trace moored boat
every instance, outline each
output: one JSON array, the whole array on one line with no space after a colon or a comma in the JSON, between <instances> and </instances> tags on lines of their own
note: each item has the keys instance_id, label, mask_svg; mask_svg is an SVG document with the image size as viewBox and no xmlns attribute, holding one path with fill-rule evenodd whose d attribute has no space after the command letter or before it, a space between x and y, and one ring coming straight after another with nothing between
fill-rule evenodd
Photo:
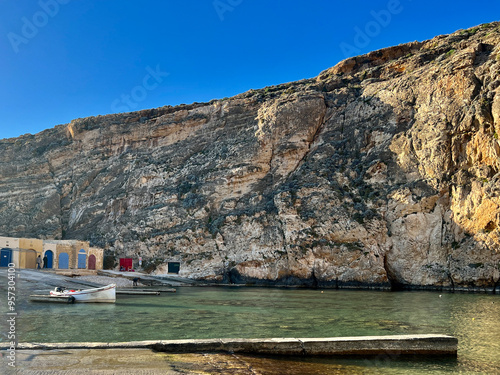
<instances>
[{"instance_id":1,"label":"moored boat","mask_svg":"<svg viewBox=\"0 0 500 375\"><path fill-rule=\"evenodd\" d=\"M56 287L53 291L49 291L51 296L63 296L74 297L75 302L85 302L108 303L114 303L116 300L116 284L112 284L102 287L83 290L66 290L60 287Z\"/></svg>"}]
</instances>

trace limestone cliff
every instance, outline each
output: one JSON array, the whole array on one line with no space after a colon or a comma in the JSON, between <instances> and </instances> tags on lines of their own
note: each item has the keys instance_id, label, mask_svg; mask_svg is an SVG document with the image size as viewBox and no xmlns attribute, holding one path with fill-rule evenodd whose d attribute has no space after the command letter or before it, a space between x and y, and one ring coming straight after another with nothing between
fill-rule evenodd
<instances>
[{"instance_id":1,"label":"limestone cliff","mask_svg":"<svg viewBox=\"0 0 500 375\"><path fill-rule=\"evenodd\" d=\"M425 41L392 47L345 60L315 78L247 92L229 99L82 119L40 133L0 141L0 234L7 236L31 236L88 240L116 256L142 256L145 263L157 273L166 273L165 260L181 260L181 276L225 282L259 282L343 286L492 286L497 282L500 263L500 140L500 24L494 23Z\"/></svg>"}]
</instances>

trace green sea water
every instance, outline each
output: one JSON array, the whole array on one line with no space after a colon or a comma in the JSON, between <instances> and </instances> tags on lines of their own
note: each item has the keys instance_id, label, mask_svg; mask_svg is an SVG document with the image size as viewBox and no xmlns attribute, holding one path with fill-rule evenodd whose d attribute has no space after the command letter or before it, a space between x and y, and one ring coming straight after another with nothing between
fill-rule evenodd
<instances>
[{"instance_id":1,"label":"green sea water","mask_svg":"<svg viewBox=\"0 0 500 375\"><path fill-rule=\"evenodd\" d=\"M306 366L313 373L372 373L391 374L450 373L491 374L500 373L500 299L499 295L426 292L391 292L383 291L290 289L246 287L189 287L177 288L177 293L166 293L159 296L119 296L115 304L76 304L72 305L29 303L30 285L19 281L17 308L19 312L17 323L17 335L20 342L107 342L182 339L291 337L323 337L410 334L448 334L459 338L458 359L426 359L412 360L383 356L367 359L336 359L314 358L300 359L254 358L271 369ZM2 313L5 313L5 286L0 288L2 302Z\"/></svg>"}]
</instances>

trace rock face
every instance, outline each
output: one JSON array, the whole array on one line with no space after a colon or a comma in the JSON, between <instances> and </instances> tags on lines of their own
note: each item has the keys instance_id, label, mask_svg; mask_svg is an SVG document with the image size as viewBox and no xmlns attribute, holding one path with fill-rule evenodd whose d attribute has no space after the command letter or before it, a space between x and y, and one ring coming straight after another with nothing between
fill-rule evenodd
<instances>
[{"instance_id":1,"label":"rock face","mask_svg":"<svg viewBox=\"0 0 500 375\"><path fill-rule=\"evenodd\" d=\"M181 261L180 276L224 282L244 282L344 286L486 287L498 282L500 231L500 24L494 23L425 41L392 47L346 60L320 74L317 78L246 92L230 99L81 119L40 133L0 141L0 233L5 236L28 236L90 240L92 245L106 248L109 255L143 257L144 263L156 273L167 273L165 261Z\"/></svg>"}]
</instances>

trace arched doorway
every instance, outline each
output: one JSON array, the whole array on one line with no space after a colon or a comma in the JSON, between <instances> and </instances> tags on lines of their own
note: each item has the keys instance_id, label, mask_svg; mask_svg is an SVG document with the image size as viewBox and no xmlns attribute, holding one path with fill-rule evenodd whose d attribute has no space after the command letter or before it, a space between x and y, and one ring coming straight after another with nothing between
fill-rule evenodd
<instances>
[{"instance_id":1,"label":"arched doorway","mask_svg":"<svg viewBox=\"0 0 500 375\"><path fill-rule=\"evenodd\" d=\"M96 268L96 258L93 254L89 256L88 263L88 269L91 270L95 270Z\"/></svg>"},{"instance_id":2,"label":"arched doorway","mask_svg":"<svg viewBox=\"0 0 500 375\"><path fill-rule=\"evenodd\" d=\"M0 267L8 267L9 263L13 262L12 261L12 251L11 249L3 248L5 249L1 249L0 256Z\"/></svg>"},{"instance_id":3,"label":"arched doorway","mask_svg":"<svg viewBox=\"0 0 500 375\"><path fill-rule=\"evenodd\" d=\"M58 268L61 269L68 269L69 267L69 257L68 253L62 252L64 253L60 253L58 259Z\"/></svg>"},{"instance_id":4,"label":"arched doorway","mask_svg":"<svg viewBox=\"0 0 500 375\"><path fill-rule=\"evenodd\" d=\"M52 267L53 269L53 256L54 256L52 251L50 250L46 250L45 253L44 257L46 257L46 261L45 268L51 269Z\"/></svg>"},{"instance_id":5,"label":"arched doorway","mask_svg":"<svg viewBox=\"0 0 500 375\"><path fill-rule=\"evenodd\" d=\"M84 249L82 249L79 251L78 258L78 269L85 269L86 267L86 254Z\"/></svg>"},{"instance_id":6,"label":"arched doorway","mask_svg":"<svg viewBox=\"0 0 500 375\"><path fill-rule=\"evenodd\" d=\"M25 252L25 268L30 269L36 269L37 267L36 258L37 260L37 253L35 250L31 249Z\"/></svg>"}]
</instances>

